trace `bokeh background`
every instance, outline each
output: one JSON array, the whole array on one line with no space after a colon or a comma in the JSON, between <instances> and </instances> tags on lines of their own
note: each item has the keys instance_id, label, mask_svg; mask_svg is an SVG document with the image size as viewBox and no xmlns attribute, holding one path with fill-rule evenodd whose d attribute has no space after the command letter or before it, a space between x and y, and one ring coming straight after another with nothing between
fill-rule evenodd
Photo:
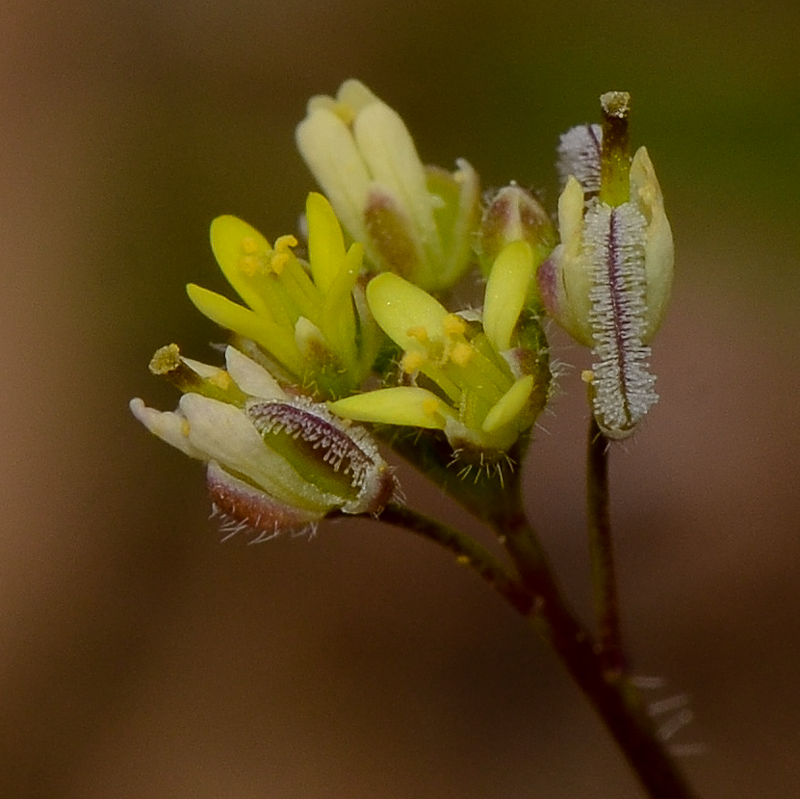
<instances>
[{"instance_id":1,"label":"bokeh background","mask_svg":"<svg viewBox=\"0 0 800 799\"><path fill-rule=\"evenodd\" d=\"M224 543L208 514L200 468L146 434L126 411L131 395L171 408L176 395L146 372L151 351L173 340L202 360L220 333L191 308L182 288L188 280L223 288L207 244L208 221L220 213L237 213L272 237L293 230L311 181L293 147L293 130L309 94L333 92L344 77L360 76L406 117L425 161L446 165L467 156L491 187L515 179L540 191L553 209L556 193L552 154L558 134L574 123L594 120L601 91L627 88L634 96L633 142L648 144L666 194L679 252L674 303L653 355L662 399L639 435L613 453L613 502L626 633L638 672L664 680L651 701L686 693L697 719L673 741L705 748L682 763L701 797L796 797L800 780L800 445L797 317L800 295L798 15L793 3L689 0L536 2L331 0L136 0L132 2L9 0L0 8L0 350L5 377L0 395L0 795L11 797L208 797L631 798L642 794L599 723L552 656L483 584L430 544L365 521L322 525L316 539L285 538L254 548L241 538ZM557 336L557 356L574 365L525 469L528 500L563 582L581 613L589 609L582 490L584 352ZM480 535L470 521L405 469L400 472L411 505L436 509Z\"/></svg>"}]
</instances>

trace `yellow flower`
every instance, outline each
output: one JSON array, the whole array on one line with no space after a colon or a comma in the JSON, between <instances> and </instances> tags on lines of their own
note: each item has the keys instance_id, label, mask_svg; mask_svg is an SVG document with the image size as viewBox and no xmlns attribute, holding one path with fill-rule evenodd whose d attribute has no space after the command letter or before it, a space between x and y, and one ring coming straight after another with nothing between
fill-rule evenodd
<instances>
[{"instance_id":1,"label":"yellow flower","mask_svg":"<svg viewBox=\"0 0 800 799\"><path fill-rule=\"evenodd\" d=\"M372 279L367 288L368 303L379 325L403 352L400 364L406 384L355 395L329 404L334 413L355 420L442 430L453 449L467 458L490 460L501 457L532 424L545 402L549 380L546 353L538 322L522 313L533 278L533 255L528 242L516 241L506 246L494 262L486 288L483 314L449 312L428 293L398 276L386 273Z\"/></svg>"},{"instance_id":2,"label":"yellow flower","mask_svg":"<svg viewBox=\"0 0 800 799\"><path fill-rule=\"evenodd\" d=\"M605 126L577 127L561 138L561 172L568 177L557 208L561 242L537 273L540 293L548 312L580 343L591 348L594 360L589 378L592 387L594 412L600 428L610 438L625 438L659 398L654 389L655 377L649 372L650 343L663 319L671 288L674 257L672 235L664 209L663 196L646 149L642 146L631 159L628 150L628 94L612 91L601 97Z\"/></svg>"},{"instance_id":3,"label":"yellow flower","mask_svg":"<svg viewBox=\"0 0 800 799\"><path fill-rule=\"evenodd\" d=\"M362 246L356 242L346 250L341 229L330 205L322 195L311 193L307 202L309 263L302 262L293 251L297 243L293 236L282 236L272 245L254 228L233 216L218 217L211 226L211 244L220 267L247 307L241 306L216 293L193 284L187 287L188 295L200 311L217 323L257 346L259 355L284 382L298 383L304 390L323 398L343 396L358 388L369 371L377 349L377 331L358 300L361 290L356 283L362 263Z\"/></svg>"},{"instance_id":4,"label":"yellow flower","mask_svg":"<svg viewBox=\"0 0 800 799\"><path fill-rule=\"evenodd\" d=\"M465 160L457 161L458 169L452 174L441 169L423 166L410 135L401 117L360 82L350 79L342 84L336 97L316 96L309 101L307 116L297 127L296 138L300 153L329 199L339 218L353 239L364 243L367 256L376 270L393 271L426 290L439 291L452 286L470 263L472 239L479 219L479 186L477 174Z\"/></svg>"}]
</instances>

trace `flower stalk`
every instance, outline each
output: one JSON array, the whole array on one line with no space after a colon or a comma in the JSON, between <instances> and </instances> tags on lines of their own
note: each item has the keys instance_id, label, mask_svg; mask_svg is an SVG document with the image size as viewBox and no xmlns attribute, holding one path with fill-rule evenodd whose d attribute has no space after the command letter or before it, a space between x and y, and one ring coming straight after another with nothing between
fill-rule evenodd
<instances>
[{"instance_id":1,"label":"flower stalk","mask_svg":"<svg viewBox=\"0 0 800 799\"><path fill-rule=\"evenodd\" d=\"M618 594L609 508L608 457L610 443L599 427L593 415L589 422L587 441L587 523L594 605L598 631L598 640L602 659L609 674L623 673L626 667L623 648Z\"/></svg>"}]
</instances>

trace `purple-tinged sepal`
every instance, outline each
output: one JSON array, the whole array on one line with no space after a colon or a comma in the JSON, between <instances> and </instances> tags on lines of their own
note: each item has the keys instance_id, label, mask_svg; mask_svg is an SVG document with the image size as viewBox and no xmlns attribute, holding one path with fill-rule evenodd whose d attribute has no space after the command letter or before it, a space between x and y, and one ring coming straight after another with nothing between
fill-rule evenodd
<instances>
[{"instance_id":1,"label":"purple-tinged sepal","mask_svg":"<svg viewBox=\"0 0 800 799\"><path fill-rule=\"evenodd\" d=\"M477 241L477 248L480 264L484 275L488 277L496 259L507 245L515 241L526 241L530 247L535 270L554 248L557 239L555 230L548 214L539 201L528 191L513 183L499 190L490 200L484 212Z\"/></svg>"}]
</instances>

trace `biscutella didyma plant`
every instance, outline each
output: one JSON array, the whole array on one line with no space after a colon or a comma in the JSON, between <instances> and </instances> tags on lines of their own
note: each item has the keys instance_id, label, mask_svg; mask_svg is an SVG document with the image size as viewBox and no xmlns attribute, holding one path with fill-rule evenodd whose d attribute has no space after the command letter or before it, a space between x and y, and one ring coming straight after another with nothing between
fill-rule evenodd
<instances>
[{"instance_id":1,"label":"biscutella didyma plant","mask_svg":"<svg viewBox=\"0 0 800 799\"><path fill-rule=\"evenodd\" d=\"M216 260L243 304L193 284L187 290L199 310L231 334L223 368L183 357L175 344L159 349L151 362L151 371L172 381L182 393L176 410L161 412L133 399L131 411L155 435L206 465L209 495L226 532L253 531L258 542L286 530L304 529L327 517L370 516L438 543L476 573L519 613L552 649L598 713L651 798L688 799L692 793L670 757L667 742L685 716L655 725L623 649L611 538L607 463L610 441L630 435L656 400L648 346L663 317L672 281L672 239L660 188L645 148L628 155L628 94L614 91L602 96L603 126L581 125L562 136L558 163L563 182L556 227L535 195L515 183L479 197L477 172L464 160L453 173L423 165L402 118L359 81L349 80L334 96L313 97L295 135L301 154L326 195L308 194L305 248L290 234L271 243L254 228L231 215L213 221L210 241ZM592 351L587 466L587 525L595 615L594 630L583 624L562 593L523 502L521 462L554 395L546 315ZM380 452L385 446L412 463L446 495L488 527L507 557L502 561L469 535L402 502L396 474ZM481 296L478 306L462 299Z\"/></svg>"}]
</instances>

